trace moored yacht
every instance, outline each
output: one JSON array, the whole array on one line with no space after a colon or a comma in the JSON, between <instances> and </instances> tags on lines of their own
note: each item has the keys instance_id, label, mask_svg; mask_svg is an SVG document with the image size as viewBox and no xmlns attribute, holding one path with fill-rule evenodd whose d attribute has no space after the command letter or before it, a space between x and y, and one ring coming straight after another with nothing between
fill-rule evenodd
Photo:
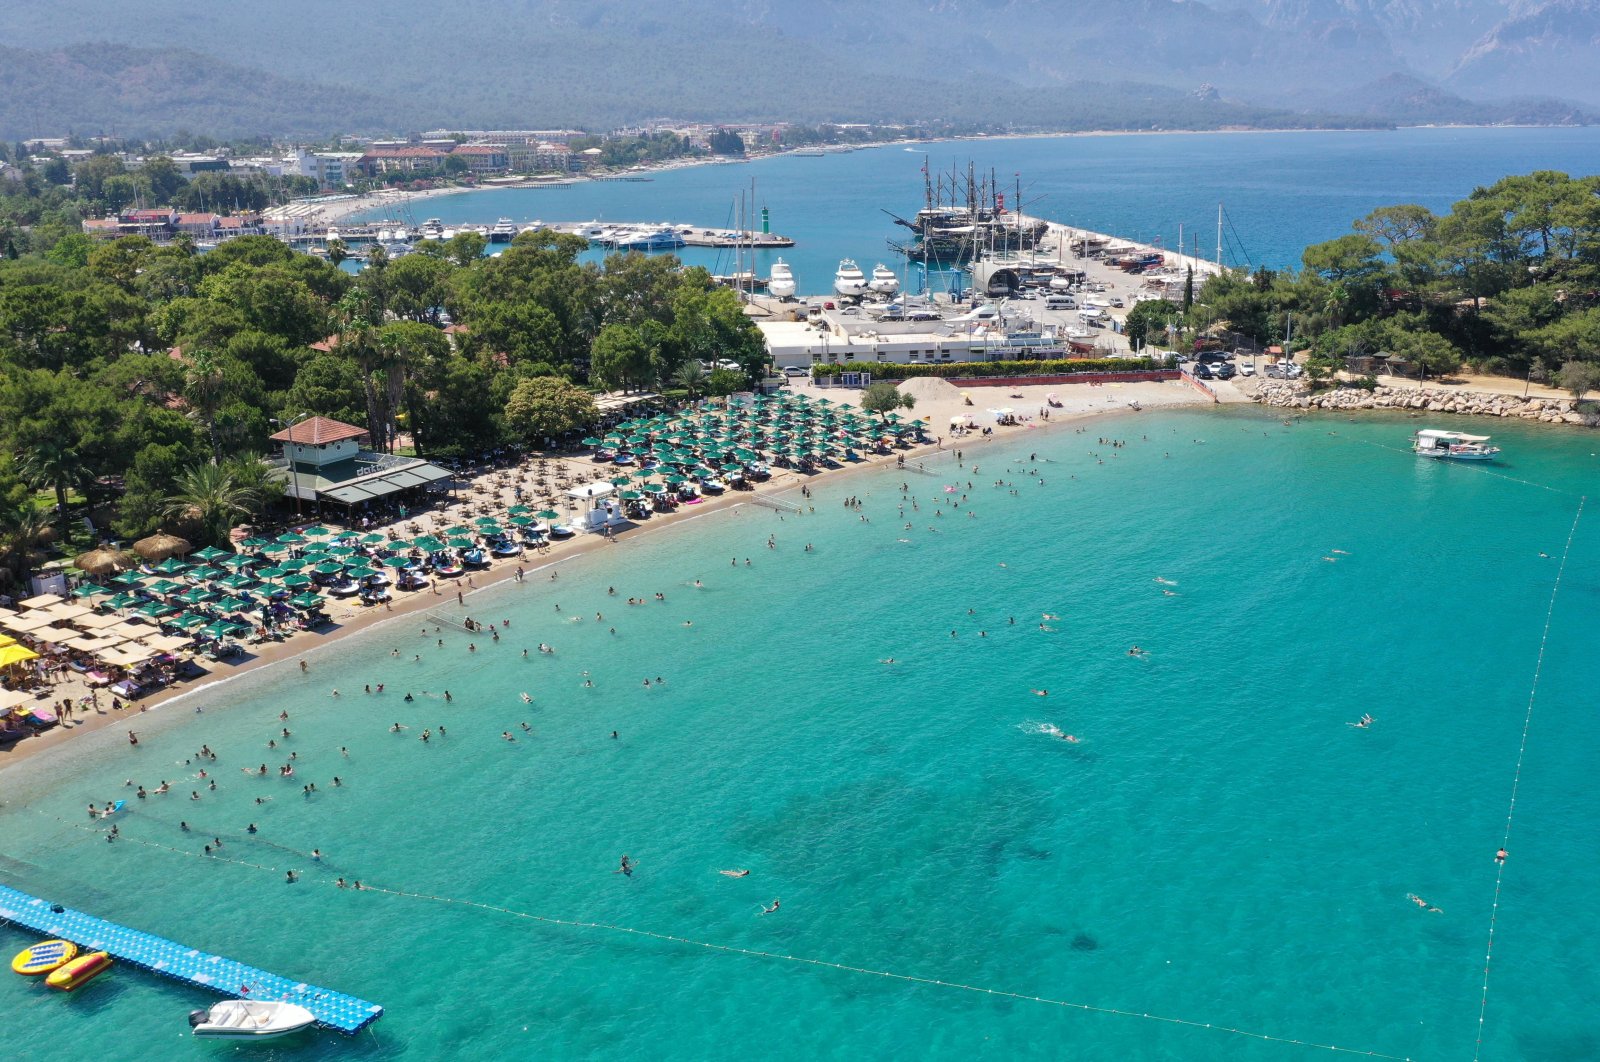
<instances>
[{"instance_id":1,"label":"moored yacht","mask_svg":"<svg viewBox=\"0 0 1600 1062\"><path fill-rule=\"evenodd\" d=\"M768 290L770 294L781 299L787 299L793 297L797 289L791 268L782 258L778 258L774 263L771 269L768 286Z\"/></svg>"},{"instance_id":2,"label":"moored yacht","mask_svg":"<svg viewBox=\"0 0 1600 1062\"><path fill-rule=\"evenodd\" d=\"M488 238L491 243L507 243L512 241L517 234L517 227L510 217L501 217L490 230Z\"/></svg>"},{"instance_id":3,"label":"moored yacht","mask_svg":"<svg viewBox=\"0 0 1600 1062\"><path fill-rule=\"evenodd\" d=\"M898 292L900 284L897 275L890 269L881 263L874 267L868 286L869 290L879 294L892 295Z\"/></svg>"},{"instance_id":4,"label":"moored yacht","mask_svg":"<svg viewBox=\"0 0 1600 1062\"><path fill-rule=\"evenodd\" d=\"M842 259L835 276L834 289L838 295L856 297L867 292L867 279L855 261L851 259Z\"/></svg>"},{"instance_id":5,"label":"moored yacht","mask_svg":"<svg viewBox=\"0 0 1600 1062\"><path fill-rule=\"evenodd\" d=\"M418 233L421 238L438 240L443 238L443 226L440 218L429 218L419 226Z\"/></svg>"}]
</instances>

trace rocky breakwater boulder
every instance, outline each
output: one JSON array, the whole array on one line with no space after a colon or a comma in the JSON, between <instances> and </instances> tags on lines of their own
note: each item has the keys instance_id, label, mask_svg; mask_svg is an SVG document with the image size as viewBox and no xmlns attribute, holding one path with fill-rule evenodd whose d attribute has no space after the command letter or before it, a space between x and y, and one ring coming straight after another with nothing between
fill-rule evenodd
<instances>
[{"instance_id":1,"label":"rocky breakwater boulder","mask_svg":"<svg viewBox=\"0 0 1600 1062\"><path fill-rule=\"evenodd\" d=\"M1408 387L1379 387L1372 389L1342 386L1312 390L1306 382L1263 382L1255 391L1255 401L1272 407L1337 411L1388 409L1476 416L1508 417L1545 422L1600 427L1600 413L1580 412L1572 399L1532 398L1489 392L1464 391L1450 388Z\"/></svg>"}]
</instances>

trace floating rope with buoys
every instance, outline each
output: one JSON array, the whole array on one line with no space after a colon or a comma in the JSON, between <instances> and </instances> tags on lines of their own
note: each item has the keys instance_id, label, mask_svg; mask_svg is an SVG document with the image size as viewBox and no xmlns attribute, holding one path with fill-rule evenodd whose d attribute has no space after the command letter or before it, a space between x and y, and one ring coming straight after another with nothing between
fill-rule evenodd
<instances>
[{"instance_id":1,"label":"floating rope with buoys","mask_svg":"<svg viewBox=\"0 0 1600 1062\"><path fill-rule=\"evenodd\" d=\"M1508 852L1515 811L1534 709L1556 603L1575 536L1587 497L1581 497L1563 549L1550 595L1536 659L1519 747L1515 763L1508 808L1500 850L1501 854ZM1478 1026L1474 1054L1475 1062L1481 1058L1496 926L1507 860L1502 855L1496 858L1496 874L1486 944Z\"/></svg>"},{"instance_id":2,"label":"floating rope with buoys","mask_svg":"<svg viewBox=\"0 0 1600 1062\"><path fill-rule=\"evenodd\" d=\"M1412 1062L1409 1057L1253 1031L1231 1026L1121 1008L1098 1005L923 976L876 969L827 960L704 941L673 934L603 922L559 918L466 899L408 891L359 881L341 887L356 891L463 907L542 924L580 930L598 930L629 935L725 954L818 967L928 987L934 987L1103 1015L1147 1020L1184 1028L1213 1031L1253 1040L1395 1062ZM116 840L194 859L224 863L279 874L283 869L223 855L216 848L208 855L157 842L121 835ZM38 813L76 829L103 835L107 830L70 821L42 811ZM303 878L306 884L336 885L325 879Z\"/></svg>"}]
</instances>

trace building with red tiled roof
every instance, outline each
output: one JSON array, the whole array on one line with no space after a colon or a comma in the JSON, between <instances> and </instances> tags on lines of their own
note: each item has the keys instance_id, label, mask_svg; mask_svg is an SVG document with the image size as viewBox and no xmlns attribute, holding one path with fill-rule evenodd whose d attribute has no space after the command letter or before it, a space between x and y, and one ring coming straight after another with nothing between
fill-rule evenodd
<instances>
[{"instance_id":1,"label":"building with red tiled roof","mask_svg":"<svg viewBox=\"0 0 1600 1062\"><path fill-rule=\"evenodd\" d=\"M271 440L305 446L321 446L365 437L369 434L366 429L321 416L313 416L271 436Z\"/></svg>"},{"instance_id":2,"label":"building with red tiled roof","mask_svg":"<svg viewBox=\"0 0 1600 1062\"><path fill-rule=\"evenodd\" d=\"M397 171L409 173L419 170L433 170L440 166L448 153L435 148L422 146L372 148L362 155L358 164L361 170L370 175L374 175Z\"/></svg>"},{"instance_id":3,"label":"building with red tiled roof","mask_svg":"<svg viewBox=\"0 0 1600 1062\"><path fill-rule=\"evenodd\" d=\"M176 224L178 231L197 237L208 237L213 235L216 229L219 218L215 213L205 212L203 213L182 213L177 215Z\"/></svg>"}]
</instances>

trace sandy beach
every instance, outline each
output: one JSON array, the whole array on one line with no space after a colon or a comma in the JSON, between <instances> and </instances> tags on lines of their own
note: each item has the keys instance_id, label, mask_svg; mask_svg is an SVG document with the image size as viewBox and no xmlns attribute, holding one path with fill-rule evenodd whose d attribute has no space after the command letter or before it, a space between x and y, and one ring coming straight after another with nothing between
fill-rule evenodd
<instances>
[{"instance_id":1,"label":"sandy beach","mask_svg":"<svg viewBox=\"0 0 1600 1062\"><path fill-rule=\"evenodd\" d=\"M80 706L74 721L0 749L0 770L68 746L77 734L117 726L137 726L136 718L180 697L202 693L249 671L286 660L306 658L358 631L428 611L465 614L473 594L515 578L518 567L531 574L599 551L647 544L647 531L797 490L802 485L893 465L900 456L913 465L959 447L968 450L1094 416L1184 405L1210 405L1211 400L1184 383L1171 381L1092 385L979 386L964 380L960 388L943 379L925 378L906 382L902 389L917 401L907 416L927 423L930 443L811 476L775 467L772 478L751 492L729 492L694 507L652 516L648 522L620 524L612 538L587 533L519 558L503 559L469 577L397 598L387 608L363 607L351 601L332 601L326 609L333 624L280 642L258 644L234 663L207 664L206 676L173 685L113 712L109 693L100 690L97 705ZM514 505L514 490L540 455L529 454L520 469L486 473L466 487L455 504L420 518L424 531L437 530L479 513ZM605 479L604 468L583 456L550 457L578 483ZM53 686L48 703L58 704L66 697L80 704L94 692L75 675ZM808 386L793 388L797 393L858 407L860 391ZM1021 423L997 426L989 409L1013 408ZM972 415L976 428L959 435L950 434L951 417ZM416 533L398 523L374 528L404 537ZM1052 393L1062 403L1058 408L1047 404ZM987 437L976 429L994 427Z\"/></svg>"}]
</instances>

